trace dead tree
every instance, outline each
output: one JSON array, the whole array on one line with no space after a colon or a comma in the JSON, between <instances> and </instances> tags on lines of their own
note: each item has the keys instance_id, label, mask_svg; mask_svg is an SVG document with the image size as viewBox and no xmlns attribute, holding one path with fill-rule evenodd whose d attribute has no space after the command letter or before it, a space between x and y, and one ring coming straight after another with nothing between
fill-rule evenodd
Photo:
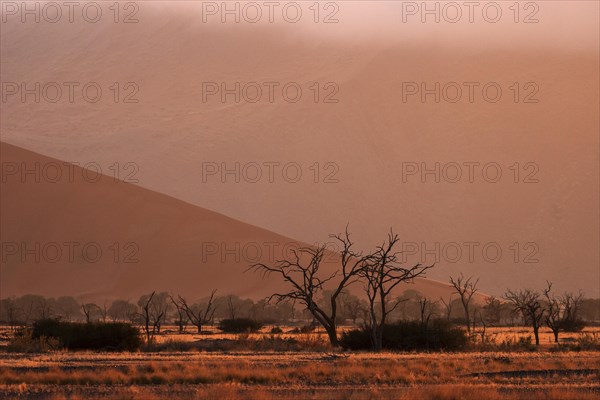
<instances>
[{"instance_id":1,"label":"dead tree","mask_svg":"<svg viewBox=\"0 0 600 400\"><path fill-rule=\"evenodd\" d=\"M478 314L482 328L480 332L474 332L474 334L479 334L480 336L481 343L483 344L488 343L489 339L486 333L487 331L487 326L488 324L485 319L482 312L480 311L476 311L476 314ZM473 330L475 331L475 323L473 326Z\"/></svg>"},{"instance_id":2,"label":"dead tree","mask_svg":"<svg viewBox=\"0 0 600 400\"><path fill-rule=\"evenodd\" d=\"M478 290L477 286L479 279L472 281L473 277L465 278L462 273L455 279L450 276L450 282L459 296L462 305L465 313L466 321L467 332L470 333L471 331L471 325L470 304L473 297Z\"/></svg>"},{"instance_id":3,"label":"dead tree","mask_svg":"<svg viewBox=\"0 0 600 400\"><path fill-rule=\"evenodd\" d=\"M488 296L485 300L485 304L483 307L484 314L486 318L492 325L500 323L501 319L502 306L502 302L494 296Z\"/></svg>"},{"instance_id":4,"label":"dead tree","mask_svg":"<svg viewBox=\"0 0 600 400\"><path fill-rule=\"evenodd\" d=\"M547 311L545 316L545 320L546 324L551 330L553 334L555 343L558 343L559 339L559 333L562 327L563 313L559 299L551 293L552 285L548 280L547 282L547 287L543 291L544 297L546 298L547 306Z\"/></svg>"},{"instance_id":5,"label":"dead tree","mask_svg":"<svg viewBox=\"0 0 600 400\"><path fill-rule=\"evenodd\" d=\"M579 310L584 300L583 295L580 291L578 294L565 292L559 299L563 311L562 330L565 331L578 331L582 329L584 325L583 320L579 316Z\"/></svg>"},{"instance_id":6,"label":"dead tree","mask_svg":"<svg viewBox=\"0 0 600 400\"><path fill-rule=\"evenodd\" d=\"M108 313L109 305L108 307L108 302L109 301L105 300L102 307L100 308L99 306L99 312L100 312L103 323L106 323L107 321Z\"/></svg>"},{"instance_id":7,"label":"dead tree","mask_svg":"<svg viewBox=\"0 0 600 400\"><path fill-rule=\"evenodd\" d=\"M583 293L579 292L578 294L570 293L566 293L560 298L564 309L564 317L565 321L570 322L574 322L581 321L578 316L580 308L584 300Z\"/></svg>"},{"instance_id":8,"label":"dead tree","mask_svg":"<svg viewBox=\"0 0 600 400\"><path fill-rule=\"evenodd\" d=\"M229 315L230 319L235 320L236 318L236 313L237 307L233 302L233 296L231 295L230 294L227 298L227 308Z\"/></svg>"},{"instance_id":9,"label":"dead tree","mask_svg":"<svg viewBox=\"0 0 600 400\"><path fill-rule=\"evenodd\" d=\"M98 313L101 310L99 306L94 303L83 303L85 304L81 304L81 307L86 319L86 323L91 323L94 317L94 313Z\"/></svg>"},{"instance_id":10,"label":"dead tree","mask_svg":"<svg viewBox=\"0 0 600 400\"><path fill-rule=\"evenodd\" d=\"M153 291L150 296L149 295L145 301L143 301L144 297L140 298L138 304L140 305L142 312L139 314L142 320L144 331L146 335L146 343L149 345L151 342L155 331L150 329L150 324L151 318L150 313L151 313L150 309L152 300L155 294L155 291Z\"/></svg>"},{"instance_id":11,"label":"dead tree","mask_svg":"<svg viewBox=\"0 0 600 400\"><path fill-rule=\"evenodd\" d=\"M13 331L15 330L15 326L17 323L17 316L19 312L19 308L18 307L14 296L0 300L0 304L2 304L2 308L6 315L6 321L9 325L10 330Z\"/></svg>"},{"instance_id":12,"label":"dead tree","mask_svg":"<svg viewBox=\"0 0 600 400\"><path fill-rule=\"evenodd\" d=\"M156 295L151 303L151 315L152 323L156 333L160 334L161 328L168 314L170 306L168 300L169 295L165 292L161 292Z\"/></svg>"},{"instance_id":13,"label":"dead tree","mask_svg":"<svg viewBox=\"0 0 600 400\"><path fill-rule=\"evenodd\" d=\"M197 329L197 333L201 333L204 325L212 321L216 308L214 302L214 297L217 290L213 290L211 294L207 304L205 308L203 307L194 305L190 307L187 302L182 296L178 296L178 301L180 306L185 312L189 320Z\"/></svg>"},{"instance_id":14,"label":"dead tree","mask_svg":"<svg viewBox=\"0 0 600 400\"><path fill-rule=\"evenodd\" d=\"M171 302L175 307L177 318L176 322L178 327L178 330L180 334L184 333L186 325L187 325L188 317L185 309L180 301L175 299L170 295L169 294L169 298Z\"/></svg>"},{"instance_id":15,"label":"dead tree","mask_svg":"<svg viewBox=\"0 0 600 400\"><path fill-rule=\"evenodd\" d=\"M344 306L346 315L352 320L353 325L357 326L356 325L357 320L360 316L364 309L362 302L359 298L352 298L346 302L345 302Z\"/></svg>"},{"instance_id":16,"label":"dead tree","mask_svg":"<svg viewBox=\"0 0 600 400\"><path fill-rule=\"evenodd\" d=\"M39 313L40 319L47 319L51 317L52 313L52 309L50 305L50 302L45 298L40 296L39 299Z\"/></svg>"},{"instance_id":17,"label":"dead tree","mask_svg":"<svg viewBox=\"0 0 600 400\"><path fill-rule=\"evenodd\" d=\"M547 311L545 317L545 323L550 328L553 333L555 343L559 343L559 335L560 331L577 326L577 312L578 308L581 303L583 296L582 294L576 295L572 293L565 293L561 296L557 296L552 293L552 284L547 280L547 287L543 290L543 294L546 300L547 306Z\"/></svg>"},{"instance_id":18,"label":"dead tree","mask_svg":"<svg viewBox=\"0 0 600 400\"><path fill-rule=\"evenodd\" d=\"M545 313L545 310L541 302L542 298L540 293L529 289L526 289L515 292L508 290L503 297L513 305L515 310L521 314L525 322L530 324L533 330L536 344L536 346L539 345L539 328Z\"/></svg>"},{"instance_id":19,"label":"dead tree","mask_svg":"<svg viewBox=\"0 0 600 400\"><path fill-rule=\"evenodd\" d=\"M403 282L409 282L422 275L433 266L425 266L418 264L408 268L401 266L399 262L399 252L393 251L399 240L398 236L390 232L387 239L373 254L369 256L364 268L361 269L361 274L365 281L365 289L368 300L368 327L374 351L382 351L383 331L388 316L400 304L399 300L392 302L388 298L393 289Z\"/></svg>"},{"instance_id":20,"label":"dead tree","mask_svg":"<svg viewBox=\"0 0 600 400\"><path fill-rule=\"evenodd\" d=\"M419 307L421 326L427 328L428 325L431 318L435 313L435 310L437 306L437 302L434 302L426 297L420 296L417 299Z\"/></svg>"},{"instance_id":21,"label":"dead tree","mask_svg":"<svg viewBox=\"0 0 600 400\"><path fill-rule=\"evenodd\" d=\"M440 300L444 307L447 321L450 321L452 310L453 305L452 302L452 293L446 302L444 298L440 297Z\"/></svg>"},{"instance_id":22,"label":"dead tree","mask_svg":"<svg viewBox=\"0 0 600 400\"><path fill-rule=\"evenodd\" d=\"M168 294L164 293L157 294L154 290L150 295L144 295L139 299L138 304L143 312L139 313L147 339L147 343L150 344L157 333L160 333L162 323L166 317L169 307L167 300Z\"/></svg>"},{"instance_id":23,"label":"dead tree","mask_svg":"<svg viewBox=\"0 0 600 400\"><path fill-rule=\"evenodd\" d=\"M284 293L275 293L268 298L269 302L274 299L278 302L288 299L301 302L328 334L330 342L333 346L339 346L336 323L338 298L345 288L357 281L361 272L370 256L364 256L359 252L354 251L352 242L347 227L345 234L331 235L341 244L340 259L341 266L339 270L325 276L321 271L321 264L327 251L327 246L323 245L319 247L304 247L297 250L293 249L290 259L276 261L275 265L268 265L261 263L254 264L248 269L260 273L264 276L275 274L281 277L289 286L289 291ZM323 291L324 287L329 284L334 287L329 299L330 307L326 310L318 305L317 301Z\"/></svg>"}]
</instances>

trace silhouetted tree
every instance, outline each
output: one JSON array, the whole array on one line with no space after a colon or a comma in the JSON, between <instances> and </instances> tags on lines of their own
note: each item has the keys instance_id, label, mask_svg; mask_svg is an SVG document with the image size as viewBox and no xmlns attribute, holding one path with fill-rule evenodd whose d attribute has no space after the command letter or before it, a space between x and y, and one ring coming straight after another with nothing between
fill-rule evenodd
<instances>
[{"instance_id":1,"label":"silhouetted tree","mask_svg":"<svg viewBox=\"0 0 600 400\"><path fill-rule=\"evenodd\" d=\"M175 306L176 316L176 323L178 327L178 331L180 334L184 332L186 326L189 319L181 301L176 300L171 296L169 296L171 303Z\"/></svg>"},{"instance_id":2,"label":"silhouetted tree","mask_svg":"<svg viewBox=\"0 0 600 400\"><path fill-rule=\"evenodd\" d=\"M499 324L501 319L502 306L502 302L497 298L493 296L488 296L485 300L485 305L483 306L481 318L479 319L485 320L492 324Z\"/></svg>"},{"instance_id":3,"label":"silhouetted tree","mask_svg":"<svg viewBox=\"0 0 600 400\"><path fill-rule=\"evenodd\" d=\"M355 326L358 318L367 310L367 306L365 301L361 301L357 296L351 295L344 299L343 307L345 315L350 319Z\"/></svg>"},{"instance_id":4,"label":"silhouetted tree","mask_svg":"<svg viewBox=\"0 0 600 400\"><path fill-rule=\"evenodd\" d=\"M146 335L146 343L150 344L154 334L154 330L150 330L150 323L151 319L150 314L150 310L151 302L155 294L155 290L148 296L143 296L139 299L138 304L141 308L142 312L139 314L142 320L143 326L144 331Z\"/></svg>"},{"instance_id":5,"label":"silhouetted tree","mask_svg":"<svg viewBox=\"0 0 600 400\"><path fill-rule=\"evenodd\" d=\"M508 290L503 296L506 300L513 304L515 310L521 314L525 322L530 324L533 330L536 344L536 346L539 345L539 329L545 313L545 310L542 304L542 298L541 294L530 289L523 289L525 290L515 291Z\"/></svg>"},{"instance_id":6,"label":"silhouetted tree","mask_svg":"<svg viewBox=\"0 0 600 400\"><path fill-rule=\"evenodd\" d=\"M579 314L582 319L586 321L600 321L600 299L582 298L581 303L579 309Z\"/></svg>"},{"instance_id":7,"label":"silhouetted tree","mask_svg":"<svg viewBox=\"0 0 600 400\"><path fill-rule=\"evenodd\" d=\"M403 282L411 281L415 278L423 275L431 266L424 266L420 264L407 268L400 265L399 261L399 253L393 249L399 241L398 236L390 231L387 241L377 247L376 251L367 257L364 267L360 271L361 276L365 279L365 290L367 295L369 308L369 319L367 327L369 331L374 351L382 350L383 330L388 316L398 305L401 301L389 302L389 296L393 289Z\"/></svg>"},{"instance_id":8,"label":"silhouetted tree","mask_svg":"<svg viewBox=\"0 0 600 400\"><path fill-rule=\"evenodd\" d=\"M345 234L330 235L341 244L340 258L341 266L339 270L324 276L320 269L324 257L327 251L327 244L316 248L308 247L292 250L290 259L278 261L273 265L259 263L252 265L249 269L259 272L264 276L272 274L279 275L289 286L289 291L284 293L277 293L270 296L269 301L275 298L277 302L289 299L298 301L303 304L313 317L327 332L330 342L334 346L338 346L337 328L338 298L344 289L356 281L370 256L364 256L359 252L354 251L348 228L346 228ZM317 300L322 296L326 284L331 284L332 291L329 297L329 305L326 310L318 304ZM337 285L333 282L337 278Z\"/></svg>"},{"instance_id":9,"label":"silhouetted tree","mask_svg":"<svg viewBox=\"0 0 600 400\"><path fill-rule=\"evenodd\" d=\"M1 320L9 325L11 331L17 323L18 319L18 315L19 311L15 297L11 297L0 300L0 312Z\"/></svg>"},{"instance_id":10,"label":"silhouetted tree","mask_svg":"<svg viewBox=\"0 0 600 400\"><path fill-rule=\"evenodd\" d=\"M472 281L473 277L465 278L462 273L456 278L450 277L450 282L459 296L462 305L464 310L466 321L467 332L471 333L471 315L470 304L473 297L478 290L477 286L479 279Z\"/></svg>"},{"instance_id":11,"label":"silhouetted tree","mask_svg":"<svg viewBox=\"0 0 600 400\"><path fill-rule=\"evenodd\" d=\"M156 331L159 335L162 327L162 326L166 319L169 312L170 307L169 296L167 292L162 292L156 294L151 304L152 305L151 310L152 323L156 327Z\"/></svg>"},{"instance_id":12,"label":"silhouetted tree","mask_svg":"<svg viewBox=\"0 0 600 400\"><path fill-rule=\"evenodd\" d=\"M82 303L81 306L83 312L85 317L86 323L89 323L95 320L100 314L100 307L94 303Z\"/></svg>"},{"instance_id":13,"label":"silhouetted tree","mask_svg":"<svg viewBox=\"0 0 600 400\"><path fill-rule=\"evenodd\" d=\"M124 300L115 300L108 309L107 313L113 322L120 320L126 320L135 321L137 314L137 309L136 305L128 301Z\"/></svg>"},{"instance_id":14,"label":"silhouetted tree","mask_svg":"<svg viewBox=\"0 0 600 400\"><path fill-rule=\"evenodd\" d=\"M106 323L107 321L109 307L109 303L106 299L103 303L102 307L99 307L99 311L102 319L102 322Z\"/></svg>"},{"instance_id":15,"label":"silhouetted tree","mask_svg":"<svg viewBox=\"0 0 600 400\"><path fill-rule=\"evenodd\" d=\"M440 300L444 307L446 318L447 321L450 321L451 316L452 312L453 305L452 300L452 295L450 295L447 301L444 298L440 297Z\"/></svg>"},{"instance_id":16,"label":"silhouetted tree","mask_svg":"<svg viewBox=\"0 0 600 400\"><path fill-rule=\"evenodd\" d=\"M421 325L426 328L428 325L431 318L436 314L437 310L437 303L431 300L424 296L420 296L416 298L419 305L420 317Z\"/></svg>"},{"instance_id":17,"label":"silhouetted tree","mask_svg":"<svg viewBox=\"0 0 600 400\"><path fill-rule=\"evenodd\" d=\"M559 301L563 309L563 321L562 325L564 331L577 331L582 329L585 324L580 317L580 310L584 300L583 294L580 292L576 294L570 292L566 292L561 296L559 297Z\"/></svg>"},{"instance_id":18,"label":"silhouetted tree","mask_svg":"<svg viewBox=\"0 0 600 400\"><path fill-rule=\"evenodd\" d=\"M561 330L567 330L571 329L576 330L583 327L583 322L578 319L577 314L578 310L583 298L583 294L575 295L572 293L565 293L561 296L557 296L552 293L552 284L547 280L547 285L543 292L547 305L547 311L545 315L545 323L550 328L553 333L555 343L559 343L559 334Z\"/></svg>"},{"instance_id":19,"label":"silhouetted tree","mask_svg":"<svg viewBox=\"0 0 600 400\"><path fill-rule=\"evenodd\" d=\"M80 319L82 317L81 310L79 303L73 297L67 296L62 296L55 300L56 313L68 321Z\"/></svg>"},{"instance_id":20,"label":"silhouetted tree","mask_svg":"<svg viewBox=\"0 0 600 400\"><path fill-rule=\"evenodd\" d=\"M202 332L202 327L206 324L212 321L216 308L214 302L214 296L217 290L213 290L207 303L205 307L198 305L194 305L190 307L187 302L182 296L178 296L178 301L181 307L184 309L189 320L197 329L198 334Z\"/></svg>"},{"instance_id":21,"label":"silhouetted tree","mask_svg":"<svg viewBox=\"0 0 600 400\"><path fill-rule=\"evenodd\" d=\"M167 303L168 294L164 292L158 294L154 291L149 295L144 295L140 297L138 304L141 309L141 313L139 313L145 334L146 334L147 344L151 343L155 335L160 332L161 326L168 312L168 301Z\"/></svg>"}]
</instances>

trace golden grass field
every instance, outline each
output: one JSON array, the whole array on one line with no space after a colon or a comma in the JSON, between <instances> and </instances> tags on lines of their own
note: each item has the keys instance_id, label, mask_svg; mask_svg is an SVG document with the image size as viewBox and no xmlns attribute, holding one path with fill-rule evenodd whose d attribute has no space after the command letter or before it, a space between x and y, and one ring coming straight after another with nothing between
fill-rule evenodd
<instances>
[{"instance_id":1,"label":"golden grass field","mask_svg":"<svg viewBox=\"0 0 600 400\"><path fill-rule=\"evenodd\" d=\"M244 398L253 399L467 399L596 399L600 394L600 351L551 351L550 333L543 331L542 344L537 351L432 353L349 353L331 350L320 333L302 334L280 334L284 337L294 336L307 349L302 351L245 350L240 345L229 351L172 351L124 353L57 351L35 354L0 352L0 398L47 399L191 399L202 398L223 400ZM271 336L264 333L250 335L198 334L171 334L172 327L166 327L157 342L187 341L224 342L239 341L243 344L268 340ZM490 333L499 339L516 338L531 334L525 327L491 329ZM564 334L565 339L579 335L598 335L600 328L589 328L581 334Z\"/></svg>"},{"instance_id":2,"label":"golden grass field","mask_svg":"<svg viewBox=\"0 0 600 400\"><path fill-rule=\"evenodd\" d=\"M241 397L290 399L295 398L334 399L398 398L445 399L596 399L600 388L600 361L598 352L560 353L525 353L377 354L279 353L148 353L120 354L59 352L39 355L4 354L0 355L0 398L15 398L87 399L94 398L122 399L177 398L203 398L236 399Z\"/></svg>"},{"instance_id":3,"label":"golden grass field","mask_svg":"<svg viewBox=\"0 0 600 400\"><path fill-rule=\"evenodd\" d=\"M157 342L176 341L182 341L187 342L201 340L239 340L240 335L223 333L214 327L209 327L205 328L202 334L197 334L194 327L187 327L185 333L179 334L175 326L168 326L164 328L162 333L156 337ZM530 328L521 326L517 327L497 327L487 328L486 335L490 338L499 342L510 339L515 341L530 336L533 338L533 334ZM288 332L293 328L287 327L281 327L284 332L276 336L283 338L296 338L300 337L306 340L326 340L325 332L321 329L317 328L314 332L301 334L293 333ZM580 332L560 332L560 341L570 341L584 335L596 335L600 336L600 327L587 327ZM550 345L554 344L554 338L550 329L543 326L540 330L540 338L541 346ZM244 334L243 337L251 340L262 338L269 334L270 329L276 325L263 327L259 333ZM341 326L338 331L342 332L348 329L353 329L353 326ZM477 328L475 333L480 332L482 328Z\"/></svg>"}]
</instances>

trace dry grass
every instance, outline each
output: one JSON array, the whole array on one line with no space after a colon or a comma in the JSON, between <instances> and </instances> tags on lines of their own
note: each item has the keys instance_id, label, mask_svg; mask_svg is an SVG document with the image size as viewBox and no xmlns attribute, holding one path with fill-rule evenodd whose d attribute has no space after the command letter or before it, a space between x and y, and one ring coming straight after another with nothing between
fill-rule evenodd
<instances>
[{"instance_id":1,"label":"dry grass","mask_svg":"<svg viewBox=\"0 0 600 400\"><path fill-rule=\"evenodd\" d=\"M318 333L271 335L263 333L251 335L188 335L168 334L160 337L158 352L114 353L75 352L66 351L32 354L0 352L0 398L52 399L57 400L97 399L114 400L118 399L145 400L170 398L187 399L315 399L434 399L442 400L463 399L519 400L532 399L594 399L600 396L600 351L549 352L553 345L542 346L541 351L524 352L398 353L333 353L322 334ZM497 332L502 341L529 334L525 327ZM190 345L192 351L177 351ZM596 335L597 329L585 335Z\"/></svg>"},{"instance_id":2,"label":"dry grass","mask_svg":"<svg viewBox=\"0 0 600 400\"><path fill-rule=\"evenodd\" d=\"M179 334L175 326L167 326L161 335L156 337L159 343L166 341L189 341L212 340L239 340L239 334L229 334L223 333L214 327L208 327L203 334L194 333L192 328L188 327L186 333ZM487 336L499 343L505 341L516 341L533 336L532 330L527 327L489 327L486 332ZM314 333L305 333L299 334L290 332L292 328L282 326L284 333L276 335L285 339L292 338L304 340L314 340L321 339L326 341L327 337L326 332L321 329L317 329ZM575 340L584 335L600 335L600 327L587 327L581 332L561 332L560 339L564 341L570 341ZM542 345L552 345L555 340L550 329L543 326L540 330L540 339ZM248 340L259 339L267 335L273 326L270 325L265 327L258 333L251 333L246 336ZM341 326L339 329L340 333L346 330L355 328L352 326Z\"/></svg>"},{"instance_id":3,"label":"dry grass","mask_svg":"<svg viewBox=\"0 0 600 400\"><path fill-rule=\"evenodd\" d=\"M66 395L63 387L25 388L15 391L10 391L0 386L0 392L5 399L12 399L85 400L95 399L112 400L157 400L166 398L183 400L202 399L227 400L294 400L299 399L358 400L367 399L400 400L528 400L594 400L598 398L598 391L577 387L546 387L542 386L526 388L514 387L509 388L486 385L443 385L417 386L401 388L372 387L362 388L312 388L308 389L292 388L287 389L256 387L250 388L239 385L220 384L208 386L157 386L87 387L69 388Z\"/></svg>"},{"instance_id":4,"label":"dry grass","mask_svg":"<svg viewBox=\"0 0 600 400\"><path fill-rule=\"evenodd\" d=\"M99 353L70 353L65 352L34 356L24 360L15 355L3 354L0 359L0 398L23 393L29 398L50 398L71 393L82 398L146 398L166 396L176 389L181 392L178 398L195 398L201 393L201 398L276 398L280 399L303 398L385 398L466 399L474 398L499 399L543 398L574 399L593 398L600 390L600 358L598 352L562 353L466 353L444 354L362 354L340 355L317 353L242 353L238 354L158 353L109 354Z\"/></svg>"}]
</instances>

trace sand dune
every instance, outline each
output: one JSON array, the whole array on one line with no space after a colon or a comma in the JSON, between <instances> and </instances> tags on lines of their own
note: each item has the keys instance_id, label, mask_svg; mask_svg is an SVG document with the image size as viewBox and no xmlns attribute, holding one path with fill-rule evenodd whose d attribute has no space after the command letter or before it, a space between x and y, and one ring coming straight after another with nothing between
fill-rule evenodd
<instances>
[{"instance_id":1,"label":"sand dune","mask_svg":"<svg viewBox=\"0 0 600 400\"><path fill-rule=\"evenodd\" d=\"M270 262L281 258L285 250L307 245L277 234L131 184L116 180L111 176L86 173L78 166L68 167L62 162L2 142L1 156L5 171L1 195L1 228L2 241L1 292L3 297L31 293L53 296L72 295L89 299L120 298L136 299L139 295L154 290L166 290L195 298L203 297L215 287L222 294L231 293L258 299L283 288L278 279L262 279L259 275L244 272L252 262ZM448 285L420 278L413 284L402 286L435 297L449 294ZM325 271L334 269L339 259L331 253L324 264ZM35 171L37 167L40 172L38 183L35 175L20 175L24 170ZM18 166L18 173L8 172L8 166ZM60 171L64 174L58 179L55 171Z\"/></svg>"},{"instance_id":2,"label":"sand dune","mask_svg":"<svg viewBox=\"0 0 600 400\"><path fill-rule=\"evenodd\" d=\"M598 153L598 69L597 4L586 2L543 5L540 24L403 25L394 20L394 10L375 8L363 15L360 8L341 8L341 23L320 27L309 24L204 24L193 4L173 6L143 3L137 24L4 24L2 39L2 80L12 82L98 82L104 89L102 101L21 102L13 97L3 103L2 141L62 160L105 164L134 162L139 168L137 185L167 195L172 208L176 198L185 201L173 216L153 209L160 221L174 230L165 238L152 228L140 233L151 239L154 263L189 260L179 242L197 243L190 231L177 232L178 223L190 229L189 221L203 207L305 242L318 241L350 222L358 241L372 246L393 226L409 246L419 246L413 260L433 249L439 266L430 276L442 280L460 271L480 276L483 289L496 294L511 286L542 286L547 278L562 288L597 293L599 276ZM403 82L473 82L497 82L504 89L501 102L404 102L401 91ZM298 82L304 89L301 101L288 103L279 94L273 102L219 101L217 96L203 102L203 82L224 82L233 86L237 82ZM417 175L403 182L402 169L405 162L425 163L430 169L436 163L499 163L503 178L493 185L478 176L475 182L422 183ZM266 168L259 182L222 180L219 175L202 176L207 162L230 167L252 163L297 163L303 172L301 180L292 184L279 175L269 183ZM118 81L123 98L127 81L138 85L137 103L114 102L109 86ZM323 100L326 81L338 84L337 103L314 102L310 86L318 81ZM536 83L538 103L523 104L526 82ZM503 251L499 261L489 261L481 251L489 243ZM262 283L246 279L238 283L248 293L262 289ZM68 214L53 216L50 204L41 215L59 225ZM175 256L160 255L157 234L161 239L180 238L161 247ZM469 259L465 243L478 242L474 259ZM157 281L175 279L167 270L156 272ZM519 82L519 103L512 102L514 82ZM537 183L522 183L525 176L534 170ZM451 252L455 243L463 251L458 259ZM514 184L514 163L521 174ZM324 182L331 172L337 183ZM127 188L142 197L143 189ZM197 283L186 279L190 289Z\"/></svg>"}]
</instances>

